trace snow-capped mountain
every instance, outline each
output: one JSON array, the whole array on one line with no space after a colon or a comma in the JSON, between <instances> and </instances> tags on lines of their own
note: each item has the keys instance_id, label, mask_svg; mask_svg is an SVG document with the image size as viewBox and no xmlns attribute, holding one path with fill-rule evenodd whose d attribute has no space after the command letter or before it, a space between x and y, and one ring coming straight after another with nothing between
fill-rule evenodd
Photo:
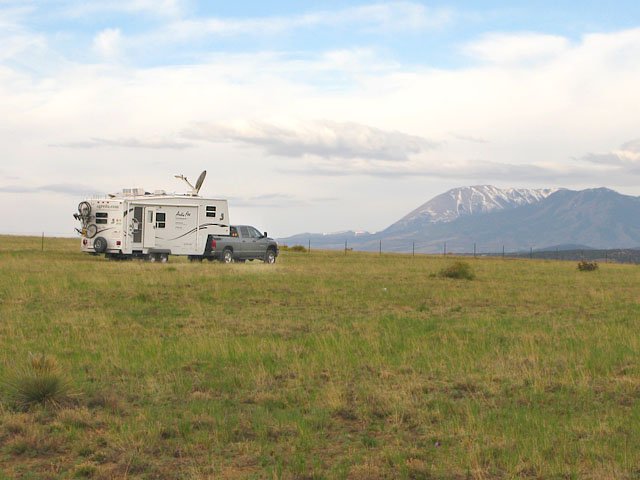
<instances>
[{"instance_id":1,"label":"snow-capped mountain","mask_svg":"<svg viewBox=\"0 0 640 480\"><path fill-rule=\"evenodd\" d=\"M395 232L435 223L446 223L451 222L463 216L495 212L530 204L536 203L546 198L557 190L553 189L519 189L515 188L501 189L491 185L474 186L455 188L435 197L411 212L384 230L389 233Z\"/></svg>"},{"instance_id":2,"label":"snow-capped mountain","mask_svg":"<svg viewBox=\"0 0 640 480\"><path fill-rule=\"evenodd\" d=\"M514 251L565 245L576 245L597 248L633 248L640 245L640 197L624 195L604 187L577 191L562 189L527 190L523 189L500 189L490 186L474 186L455 189L435 197L383 231L372 234L365 233L358 235L353 231L327 235L302 234L280 240L290 245L311 243L312 248L343 248L347 245L355 249L375 251L381 248L389 252L418 252L431 253L442 252L446 242L448 252L472 252L476 248L480 252Z\"/></svg>"}]
</instances>

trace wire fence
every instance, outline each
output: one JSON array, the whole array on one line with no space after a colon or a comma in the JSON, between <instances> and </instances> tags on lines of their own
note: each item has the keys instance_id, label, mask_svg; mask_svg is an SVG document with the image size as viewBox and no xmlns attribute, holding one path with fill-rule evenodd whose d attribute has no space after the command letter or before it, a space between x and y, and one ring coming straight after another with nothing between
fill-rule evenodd
<instances>
[{"instance_id":1,"label":"wire fence","mask_svg":"<svg viewBox=\"0 0 640 480\"><path fill-rule=\"evenodd\" d=\"M443 242L439 248L434 248L433 242L417 241L408 241L404 242L394 241L387 243L383 240L365 243L351 242L347 239L342 244L321 242L316 244L309 238L305 245L297 243L298 249L305 248L309 253L312 249L331 250L343 250L345 255L353 251L373 252L381 255L387 253L402 254L414 256L419 255L432 255L478 257L526 258L532 259L568 261L593 261L605 263L640 263L640 248L593 249L589 248L553 248L537 249L532 246L527 249L510 249L503 245L496 248L495 246L482 248L478 243L473 243L467 248L461 248L458 242L453 249L448 242ZM296 245L289 246L283 245L287 248L296 248Z\"/></svg>"},{"instance_id":2,"label":"wire fence","mask_svg":"<svg viewBox=\"0 0 640 480\"><path fill-rule=\"evenodd\" d=\"M421 241L400 241L396 240L387 242L381 239L364 243L360 242L352 242L347 239L342 243L335 242L331 243L323 242L314 243L312 239L308 239L305 245L299 242L293 245L280 244L286 248L292 249L301 248L309 252L316 249L323 250L336 250L343 251L345 255L354 251L371 252L380 254L429 255L480 257L522 258L545 260L574 261L592 261L604 263L627 263L640 264L640 248L595 249L585 248L553 248L537 249L532 246L527 250L512 250L503 245L499 246L484 247L479 243L474 242L467 248L461 248L459 242L453 243L443 242L437 247L433 242ZM32 248L36 248L36 244L44 251L47 245L47 241L55 238L66 239L80 238L78 234L73 232L54 232L43 231L39 232L1 232L0 236L12 236L29 237L33 240Z\"/></svg>"}]
</instances>

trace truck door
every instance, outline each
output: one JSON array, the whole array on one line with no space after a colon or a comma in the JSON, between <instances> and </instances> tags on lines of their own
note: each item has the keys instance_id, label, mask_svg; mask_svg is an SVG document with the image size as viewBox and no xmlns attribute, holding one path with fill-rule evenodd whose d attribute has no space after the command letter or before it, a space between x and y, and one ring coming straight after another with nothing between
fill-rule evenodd
<instances>
[{"instance_id":1,"label":"truck door","mask_svg":"<svg viewBox=\"0 0 640 480\"><path fill-rule=\"evenodd\" d=\"M242 256L246 258L251 258L254 254L254 246L250 234L248 226L239 226L240 241L239 244L240 251Z\"/></svg>"},{"instance_id":2,"label":"truck door","mask_svg":"<svg viewBox=\"0 0 640 480\"><path fill-rule=\"evenodd\" d=\"M143 248L154 248L155 246L156 235L155 228L155 208L151 207L144 207L144 218L143 241Z\"/></svg>"}]
</instances>

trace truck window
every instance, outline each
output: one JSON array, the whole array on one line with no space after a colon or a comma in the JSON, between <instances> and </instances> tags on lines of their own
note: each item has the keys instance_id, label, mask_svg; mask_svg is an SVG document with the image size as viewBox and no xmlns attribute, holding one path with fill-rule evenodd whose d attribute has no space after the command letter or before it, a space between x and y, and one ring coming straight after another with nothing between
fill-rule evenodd
<instances>
[{"instance_id":1,"label":"truck window","mask_svg":"<svg viewBox=\"0 0 640 480\"><path fill-rule=\"evenodd\" d=\"M156 215L156 228L165 228L166 222L166 213L162 212L157 212Z\"/></svg>"},{"instance_id":2,"label":"truck window","mask_svg":"<svg viewBox=\"0 0 640 480\"><path fill-rule=\"evenodd\" d=\"M216 206L206 206L206 217L211 217L215 218L216 216Z\"/></svg>"},{"instance_id":3,"label":"truck window","mask_svg":"<svg viewBox=\"0 0 640 480\"><path fill-rule=\"evenodd\" d=\"M251 237L248 227L244 226L240 226L240 232L243 238L249 238Z\"/></svg>"},{"instance_id":4,"label":"truck window","mask_svg":"<svg viewBox=\"0 0 640 480\"><path fill-rule=\"evenodd\" d=\"M232 226L230 228L230 235L233 237L238 237L238 233L236 227Z\"/></svg>"},{"instance_id":5,"label":"truck window","mask_svg":"<svg viewBox=\"0 0 640 480\"><path fill-rule=\"evenodd\" d=\"M107 224L108 222L108 213L104 212L96 212L96 224Z\"/></svg>"},{"instance_id":6,"label":"truck window","mask_svg":"<svg viewBox=\"0 0 640 480\"><path fill-rule=\"evenodd\" d=\"M262 235L258 230L253 227L250 227L249 229L252 238L261 238L262 236Z\"/></svg>"}]
</instances>

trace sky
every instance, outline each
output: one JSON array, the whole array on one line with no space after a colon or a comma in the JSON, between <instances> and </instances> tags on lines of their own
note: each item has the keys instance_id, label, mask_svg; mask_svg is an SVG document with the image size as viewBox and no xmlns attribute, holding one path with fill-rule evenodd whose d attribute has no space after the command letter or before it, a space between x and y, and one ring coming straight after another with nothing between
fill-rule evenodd
<instances>
[{"instance_id":1,"label":"sky","mask_svg":"<svg viewBox=\"0 0 640 480\"><path fill-rule=\"evenodd\" d=\"M277 238L303 232L380 231L437 194L458 186L488 184L500 187L581 189L605 186L630 195L640 195L640 1L564 1L331 1L209 2L190 0L72 0L28 1L0 0L0 233L74 235L76 205L85 198L137 187L185 193L176 173L195 180L202 170L209 172L200 195L228 199L231 222L251 224Z\"/></svg>"}]
</instances>

